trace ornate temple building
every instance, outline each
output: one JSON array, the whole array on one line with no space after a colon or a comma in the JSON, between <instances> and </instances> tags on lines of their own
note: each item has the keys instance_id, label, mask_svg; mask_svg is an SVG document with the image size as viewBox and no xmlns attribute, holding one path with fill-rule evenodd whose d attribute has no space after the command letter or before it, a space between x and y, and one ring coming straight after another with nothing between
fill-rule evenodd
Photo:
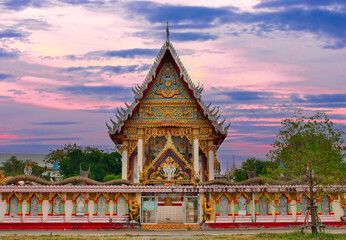
<instances>
[{"instance_id":1,"label":"ornate temple building","mask_svg":"<svg viewBox=\"0 0 346 240\"><path fill-rule=\"evenodd\" d=\"M45 229L60 228L67 229L76 228L81 229L112 228L171 229L186 229L242 227L278 227L301 225L307 215L308 197L308 187L297 182L272 185L264 185L260 177L256 177L237 183L228 180L232 178L232 172L228 170L226 180L220 178L220 164L217 159L217 151L227 135L227 131L230 125L224 126L225 120L220 121L219 108L204 103L201 96L203 88L194 84L190 78L170 40L167 28L167 38L146 77L143 83L133 88L135 100L124 109L117 110L116 119L107 124L109 136L122 154L122 179L105 182L98 182L82 176L74 177L52 182L34 177L29 174L1 179L0 192L1 197L0 208L0 228L34 228ZM345 216L345 194L329 193L318 198L318 213L322 223L336 226L344 226L340 218ZM345 191L346 186L340 186Z\"/></svg>"}]
</instances>

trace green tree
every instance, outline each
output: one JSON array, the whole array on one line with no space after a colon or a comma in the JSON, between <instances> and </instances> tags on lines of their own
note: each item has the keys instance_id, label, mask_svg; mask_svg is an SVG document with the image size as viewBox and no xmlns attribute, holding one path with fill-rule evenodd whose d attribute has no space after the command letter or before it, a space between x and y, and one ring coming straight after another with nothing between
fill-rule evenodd
<instances>
[{"instance_id":1,"label":"green tree","mask_svg":"<svg viewBox=\"0 0 346 240\"><path fill-rule=\"evenodd\" d=\"M342 138L344 132L338 129L334 129L334 125L328 118L325 113L318 113L308 118L302 115L301 112L296 112L295 118L291 119L286 119L281 122L282 126L272 145L274 149L269 152L268 156L273 162L275 167L271 168L268 175L268 182L272 179L281 180L288 180L299 179L301 183L308 185L310 194L310 209L312 217L312 225L311 230L313 234L317 234L317 226L316 199L320 195L314 194L314 189L318 193L323 193L323 189L327 188L334 184L339 184L344 182L346 178L346 166L344 160L346 147ZM278 168L280 161L283 161L284 168Z\"/></svg>"},{"instance_id":2,"label":"green tree","mask_svg":"<svg viewBox=\"0 0 346 240\"><path fill-rule=\"evenodd\" d=\"M256 170L257 177L258 176L266 176L268 169L272 164L270 161L266 161L252 157L253 158L248 158L246 161L242 162L241 168L235 170L234 175L234 181L237 182L244 181L246 178L246 171L252 171Z\"/></svg>"},{"instance_id":3,"label":"green tree","mask_svg":"<svg viewBox=\"0 0 346 240\"><path fill-rule=\"evenodd\" d=\"M103 180L103 182L107 182L115 179L121 179L121 174L116 175L112 174L108 174L110 175L106 175Z\"/></svg>"},{"instance_id":4,"label":"green tree","mask_svg":"<svg viewBox=\"0 0 346 240\"><path fill-rule=\"evenodd\" d=\"M56 160L57 161L59 162L65 158L66 158L67 154L77 149L83 150L82 149L82 147L77 145L76 143L72 144L65 144L63 148L59 149L51 150L49 150L49 152L46 156L44 160L45 163L54 164ZM88 149L90 148L89 146Z\"/></svg>"},{"instance_id":5,"label":"green tree","mask_svg":"<svg viewBox=\"0 0 346 240\"><path fill-rule=\"evenodd\" d=\"M14 156L11 156L7 161L2 163L1 169L5 176L13 176L20 175L24 174L24 170L26 161L18 159ZM43 167L39 166L37 162L28 160L31 162L32 174L33 176L42 177L42 173L46 171L47 169L47 167Z\"/></svg>"},{"instance_id":6,"label":"green tree","mask_svg":"<svg viewBox=\"0 0 346 240\"><path fill-rule=\"evenodd\" d=\"M102 181L106 175L117 175L121 173L121 155L117 152L107 153L97 148L87 147L83 148L74 144L72 149L71 147L64 148L59 150L65 151L60 156L65 156L59 161L60 172L65 178L73 176L78 176L80 173L80 168L85 171L90 167L90 178L98 181ZM53 150L50 152L58 152Z\"/></svg>"}]
</instances>

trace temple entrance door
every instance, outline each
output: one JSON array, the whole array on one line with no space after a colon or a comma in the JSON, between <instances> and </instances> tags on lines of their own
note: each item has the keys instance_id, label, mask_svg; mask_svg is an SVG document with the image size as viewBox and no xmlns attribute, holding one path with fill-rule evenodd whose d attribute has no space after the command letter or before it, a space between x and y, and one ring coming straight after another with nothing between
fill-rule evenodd
<instances>
[{"instance_id":1,"label":"temple entrance door","mask_svg":"<svg viewBox=\"0 0 346 240\"><path fill-rule=\"evenodd\" d=\"M195 223L199 223L199 196L185 196L184 199L184 215L185 215L184 219L184 223L188 224Z\"/></svg>"},{"instance_id":2,"label":"temple entrance door","mask_svg":"<svg viewBox=\"0 0 346 240\"><path fill-rule=\"evenodd\" d=\"M148 196L142 195L141 214L141 223L148 223L150 224L157 223L157 197L155 196Z\"/></svg>"},{"instance_id":3,"label":"temple entrance door","mask_svg":"<svg viewBox=\"0 0 346 240\"><path fill-rule=\"evenodd\" d=\"M180 194L159 194L158 197L157 214L158 212L158 223L161 224L182 224L184 223L183 196Z\"/></svg>"}]
</instances>

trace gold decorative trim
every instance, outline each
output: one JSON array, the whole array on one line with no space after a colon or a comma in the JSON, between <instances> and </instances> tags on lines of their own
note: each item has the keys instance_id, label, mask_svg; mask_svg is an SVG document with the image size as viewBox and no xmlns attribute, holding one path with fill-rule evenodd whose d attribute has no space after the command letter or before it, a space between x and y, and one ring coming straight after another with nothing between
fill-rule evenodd
<instances>
[{"instance_id":1,"label":"gold decorative trim","mask_svg":"<svg viewBox=\"0 0 346 240\"><path fill-rule=\"evenodd\" d=\"M206 156L208 156L208 145L206 140L199 140L199 147L205 155Z\"/></svg>"},{"instance_id":2,"label":"gold decorative trim","mask_svg":"<svg viewBox=\"0 0 346 240\"><path fill-rule=\"evenodd\" d=\"M342 208L346 208L346 201L345 196L346 194L344 193L345 194L340 194L340 205Z\"/></svg>"},{"instance_id":3,"label":"gold decorative trim","mask_svg":"<svg viewBox=\"0 0 346 240\"><path fill-rule=\"evenodd\" d=\"M138 143L138 141L134 140L136 141L131 141L133 140L129 141L128 150L128 158L130 157L133 152L134 152L137 147Z\"/></svg>"},{"instance_id":4,"label":"gold decorative trim","mask_svg":"<svg viewBox=\"0 0 346 240\"><path fill-rule=\"evenodd\" d=\"M168 139L168 135L175 136L183 137L185 136L189 141L191 145L193 140L192 133L192 128L148 128L144 130L145 135L144 139L144 143L145 145L152 136L154 138L164 136Z\"/></svg>"}]
</instances>

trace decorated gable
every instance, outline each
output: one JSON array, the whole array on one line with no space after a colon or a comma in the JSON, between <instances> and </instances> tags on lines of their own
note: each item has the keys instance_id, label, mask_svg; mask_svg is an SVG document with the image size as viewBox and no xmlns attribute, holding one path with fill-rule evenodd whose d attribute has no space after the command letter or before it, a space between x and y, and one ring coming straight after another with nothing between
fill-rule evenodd
<instances>
[{"instance_id":1,"label":"decorated gable","mask_svg":"<svg viewBox=\"0 0 346 240\"><path fill-rule=\"evenodd\" d=\"M173 64L167 59L153 84L144 98L146 100L192 100L191 96L190 96L173 66Z\"/></svg>"},{"instance_id":2,"label":"decorated gable","mask_svg":"<svg viewBox=\"0 0 346 240\"><path fill-rule=\"evenodd\" d=\"M156 158L152 162L150 165L145 168L143 173L141 179L142 184L163 184L167 185L176 184L188 184L195 183L195 175L192 167L189 162L185 160L175 147L172 140L169 135L166 145Z\"/></svg>"}]
</instances>

